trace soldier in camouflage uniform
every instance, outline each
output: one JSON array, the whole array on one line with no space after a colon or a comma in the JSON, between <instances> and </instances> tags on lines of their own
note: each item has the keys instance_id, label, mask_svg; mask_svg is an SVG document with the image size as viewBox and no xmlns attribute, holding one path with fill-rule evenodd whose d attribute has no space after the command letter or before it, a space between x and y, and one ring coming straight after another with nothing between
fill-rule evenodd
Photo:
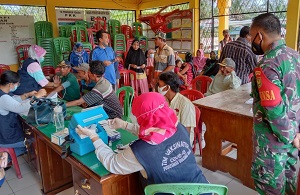
<instances>
[{"instance_id":1,"label":"soldier in camouflage uniform","mask_svg":"<svg viewBox=\"0 0 300 195\"><path fill-rule=\"evenodd\" d=\"M297 150L296 145L299 146L299 133L300 111L300 83L299 79L300 75L300 58L297 52L286 46L285 42L281 37L281 27L279 19L271 14L267 13L255 17L251 26L250 33L252 41L252 50L257 55L265 55L254 70L254 76L252 80L253 110L254 118L253 147L252 174L256 189L261 194L287 194L294 195L296 188L296 172L295 165L297 161ZM298 143L293 145L293 141Z\"/></svg>"}]
</instances>

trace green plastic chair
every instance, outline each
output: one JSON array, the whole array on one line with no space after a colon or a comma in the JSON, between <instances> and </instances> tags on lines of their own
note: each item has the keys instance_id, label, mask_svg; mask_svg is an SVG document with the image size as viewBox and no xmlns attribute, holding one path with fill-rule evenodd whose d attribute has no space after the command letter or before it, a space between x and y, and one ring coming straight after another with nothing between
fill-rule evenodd
<instances>
[{"instance_id":1,"label":"green plastic chair","mask_svg":"<svg viewBox=\"0 0 300 195\"><path fill-rule=\"evenodd\" d=\"M86 28L90 28L91 26L92 25L88 22L84 20L77 20L75 23L75 25L82 25L86 27Z\"/></svg>"},{"instance_id":2,"label":"green plastic chair","mask_svg":"<svg viewBox=\"0 0 300 195\"><path fill-rule=\"evenodd\" d=\"M108 26L109 32L113 38L113 35L118 34L122 33L121 32L121 24L119 20L115 20L112 19L108 20Z\"/></svg>"},{"instance_id":3,"label":"green plastic chair","mask_svg":"<svg viewBox=\"0 0 300 195\"><path fill-rule=\"evenodd\" d=\"M118 89L117 89L116 93L120 101L121 105L123 105L123 109L124 115L122 119L125 121L130 122L132 122L130 118L131 114L132 103L134 96L134 89L132 87L128 86L124 86Z\"/></svg>"},{"instance_id":4,"label":"green plastic chair","mask_svg":"<svg viewBox=\"0 0 300 195\"><path fill-rule=\"evenodd\" d=\"M125 35L123 34L115 34L113 37L113 47L115 52L122 51L120 52L125 52L126 50L126 46Z\"/></svg>"},{"instance_id":5,"label":"green plastic chair","mask_svg":"<svg viewBox=\"0 0 300 195\"><path fill-rule=\"evenodd\" d=\"M73 25L71 28L71 36L72 40L74 43L77 42L88 42L88 37L87 28L85 26L81 25Z\"/></svg>"},{"instance_id":6,"label":"green plastic chair","mask_svg":"<svg viewBox=\"0 0 300 195\"><path fill-rule=\"evenodd\" d=\"M204 193L215 193L219 195L227 195L228 189L226 186L222 185L213 184L195 183L165 183L163 184L155 184L149 185L144 189L145 195L153 195L157 193L167 193L175 195L196 195Z\"/></svg>"},{"instance_id":7,"label":"green plastic chair","mask_svg":"<svg viewBox=\"0 0 300 195\"><path fill-rule=\"evenodd\" d=\"M92 49L92 44L88 42L84 42L86 43L82 43L83 47L83 49L87 51L88 54L90 54L90 52L91 52L93 48Z\"/></svg>"},{"instance_id":8,"label":"green plastic chair","mask_svg":"<svg viewBox=\"0 0 300 195\"><path fill-rule=\"evenodd\" d=\"M59 37L70 37L71 35L71 26L73 25L62 25L64 26L59 26Z\"/></svg>"},{"instance_id":9,"label":"green plastic chair","mask_svg":"<svg viewBox=\"0 0 300 195\"><path fill-rule=\"evenodd\" d=\"M34 25L36 38L37 42L40 38L53 38L53 27L51 22L43 21L38 21L40 22L35 22Z\"/></svg>"},{"instance_id":10,"label":"green plastic chair","mask_svg":"<svg viewBox=\"0 0 300 195\"><path fill-rule=\"evenodd\" d=\"M147 50L148 46L148 38L145 36L139 36L138 39L140 42L140 48L145 52Z\"/></svg>"},{"instance_id":11,"label":"green plastic chair","mask_svg":"<svg viewBox=\"0 0 300 195\"><path fill-rule=\"evenodd\" d=\"M56 63L54 64L58 64L61 61L67 59L68 59L69 56L71 51L72 51L71 44L71 42L69 38L63 37L56 37L58 38L54 38L53 41L55 56Z\"/></svg>"},{"instance_id":12,"label":"green plastic chair","mask_svg":"<svg viewBox=\"0 0 300 195\"><path fill-rule=\"evenodd\" d=\"M137 22L133 22L132 25L132 33L134 37L144 36L143 35L143 27L141 23Z\"/></svg>"},{"instance_id":13,"label":"green plastic chair","mask_svg":"<svg viewBox=\"0 0 300 195\"><path fill-rule=\"evenodd\" d=\"M53 42L53 38L41 38L37 40L37 44L46 50L46 55L44 57L44 62L40 65L45 66L53 66L55 63L55 55Z\"/></svg>"}]
</instances>

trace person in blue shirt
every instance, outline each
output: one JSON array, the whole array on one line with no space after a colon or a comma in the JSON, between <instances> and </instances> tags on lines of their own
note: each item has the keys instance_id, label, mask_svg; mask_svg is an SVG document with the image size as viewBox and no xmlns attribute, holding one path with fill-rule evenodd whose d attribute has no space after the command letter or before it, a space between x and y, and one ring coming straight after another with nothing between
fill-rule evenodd
<instances>
[{"instance_id":1,"label":"person in blue shirt","mask_svg":"<svg viewBox=\"0 0 300 195\"><path fill-rule=\"evenodd\" d=\"M71 65L76 67L81 64L83 63L87 63L89 62L89 58L88 54L83 48L83 44L80 42L78 42L74 45L73 50L70 55L70 61Z\"/></svg>"},{"instance_id":2,"label":"person in blue shirt","mask_svg":"<svg viewBox=\"0 0 300 195\"><path fill-rule=\"evenodd\" d=\"M115 63L118 63L119 59L116 55L112 47L109 47L109 33L103 30L99 30L96 34L96 37L99 43L99 45L94 48L91 53L90 59L93 61L98 60L102 62L105 66L105 71L104 78L105 78L112 84L114 89L115 89L116 85L116 74Z\"/></svg>"}]
</instances>

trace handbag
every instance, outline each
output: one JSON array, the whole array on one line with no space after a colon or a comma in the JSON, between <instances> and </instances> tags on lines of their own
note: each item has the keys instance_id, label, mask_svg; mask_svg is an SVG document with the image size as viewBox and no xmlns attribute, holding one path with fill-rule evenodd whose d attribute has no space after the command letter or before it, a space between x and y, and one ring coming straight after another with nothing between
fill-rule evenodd
<instances>
[{"instance_id":1,"label":"handbag","mask_svg":"<svg viewBox=\"0 0 300 195\"><path fill-rule=\"evenodd\" d=\"M63 113L65 118L66 116L66 106L65 102L55 102L50 99L46 98L36 98L34 97L30 102L31 107L30 108L26 121L30 124L37 124L39 127L41 123L42 124L46 124L53 123L53 115L54 107L58 105L60 105L63 109Z\"/></svg>"}]
</instances>

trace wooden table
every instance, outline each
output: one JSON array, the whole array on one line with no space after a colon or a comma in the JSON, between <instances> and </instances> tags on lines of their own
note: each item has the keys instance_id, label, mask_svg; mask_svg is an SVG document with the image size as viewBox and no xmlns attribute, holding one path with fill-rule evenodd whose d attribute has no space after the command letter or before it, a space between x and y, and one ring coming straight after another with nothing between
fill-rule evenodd
<instances>
[{"instance_id":1,"label":"wooden table","mask_svg":"<svg viewBox=\"0 0 300 195\"><path fill-rule=\"evenodd\" d=\"M254 189L253 179L251 178L252 146L253 118L253 114L250 110L253 106L245 103L250 98L251 87L251 83L248 83L235 90L227 90L192 102L201 109L201 117L206 126L206 131L205 136L206 146L203 150L202 162L202 166L213 171L219 170L224 172L228 172L235 177L241 180L244 185ZM237 159L230 158L226 155L233 147L237 148ZM235 144L230 145L232 147L222 148L222 141L228 141Z\"/></svg>"},{"instance_id":2,"label":"wooden table","mask_svg":"<svg viewBox=\"0 0 300 195\"><path fill-rule=\"evenodd\" d=\"M74 194L78 195L80 194L84 195L88 194L111 195L128 194L126 195L137 194L142 194L142 191L139 179L139 172L127 175L115 175L106 170L97 158L94 152L89 153L83 156L73 154L65 159L60 158L62 151L60 146L54 144L50 141L51 133L55 132L55 128L52 123L45 127L37 127L27 124L25 120L22 119L26 140L26 146L28 150L28 155L29 159L41 177L42 183L42 190L43 194L55 194L73 186L74 186ZM118 130L122 134L122 139L113 143L112 149L116 149L116 144L122 143L124 146L137 138L135 136L124 130ZM80 110L73 110L68 109L67 115L70 116L79 111ZM68 122L67 120L64 125L67 126Z\"/></svg>"}]
</instances>

